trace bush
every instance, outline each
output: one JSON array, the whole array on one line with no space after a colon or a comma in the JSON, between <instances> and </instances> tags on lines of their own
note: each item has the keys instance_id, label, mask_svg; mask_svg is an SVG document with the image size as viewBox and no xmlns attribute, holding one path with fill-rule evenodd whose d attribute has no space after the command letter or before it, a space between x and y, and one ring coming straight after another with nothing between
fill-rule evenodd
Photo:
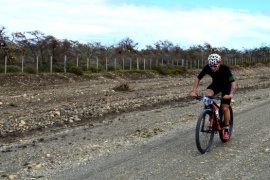
<instances>
[{"instance_id":1,"label":"bush","mask_svg":"<svg viewBox=\"0 0 270 180\"><path fill-rule=\"evenodd\" d=\"M115 65L112 64L108 64L107 67L108 72L109 71L122 70L122 66L121 66L117 64L115 68Z\"/></svg>"},{"instance_id":2,"label":"bush","mask_svg":"<svg viewBox=\"0 0 270 180\"><path fill-rule=\"evenodd\" d=\"M52 71L55 72L60 73L64 72L64 67L62 66L53 66Z\"/></svg>"},{"instance_id":3,"label":"bush","mask_svg":"<svg viewBox=\"0 0 270 180\"><path fill-rule=\"evenodd\" d=\"M168 73L171 74L181 74L185 72L185 70L183 69L168 69Z\"/></svg>"},{"instance_id":4,"label":"bush","mask_svg":"<svg viewBox=\"0 0 270 180\"><path fill-rule=\"evenodd\" d=\"M84 73L82 68L80 67L74 66L72 66L68 68L67 71L67 72L72 73L78 75L83 75Z\"/></svg>"},{"instance_id":5,"label":"bush","mask_svg":"<svg viewBox=\"0 0 270 180\"><path fill-rule=\"evenodd\" d=\"M169 74L167 67L163 65L164 66L153 66L152 69L163 75L165 75Z\"/></svg>"},{"instance_id":6,"label":"bush","mask_svg":"<svg viewBox=\"0 0 270 180\"><path fill-rule=\"evenodd\" d=\"M94 73L90 70L88 70L83 72L86 74L90 74Z\"/></svg>"},{"instance_id":7,"label":"bush","mask_svg":"<svg viewBox=\"0 0 270 180\"><path fill-rule=\"evenodd\" d=\"M8 65L6 68L7 73L14 73L21 72L21 70L22 72L21 67L13 65ZM5 71L5 66L1 65L0 68L0 73L4 73Z\"/></svg>"},{"instance_id":8,"label":"bush","mask_svg":"<svg viewBox=\"0 0 270 180\"><path fill-rule=\"evenodd\" d=\"M24 67L24 72L32 74L36 74L37 73L36 68L35 66L28 65Z\"/></svg>"},{"instance_id":9,"label":"bush","mask_svg":"<svg viewBox=\"0 0 270 180\"><path fill-rule=\"evenodd\" d=\"M163 65L161 66L154 66L152 69L163 75L176 74L181 74L187 71L186 70L185 68L171 65Z\"/></svg>"},{"instance_id":10,"label":"bush","mask_svg":"<svg viewBox=\"0 0 270 180\"><path fill-rule=\"evenodd\" d=\"M256 64L252 62L244 62L238 65L241 65L239 66L248 67Z\"/></svg>"},{"instance_id":11,"label":"bush","mask_svg":"<svg viewBox=\"0 0 270 180\"><path fill-rule=\"evenodd\" d=\"M98 64L98 70L97 68L97 64L92 63L90 64L89 65L87 70L87 66L84 66L83 69L84 71L99 72L106 70L105 69L103 65L102 64Z\"/></svg>"},{"instance_id":12,"label":"bush","mask_svg":"<svg viewBox=\"0 0 270 180\"><path fill-rule=\"evenodd\" d=\"M12 73L19 72L23 71L21 69L21 67L13 65L9 65L11 66L7 66L7 72Z\"/></svg>"}]
</instances>

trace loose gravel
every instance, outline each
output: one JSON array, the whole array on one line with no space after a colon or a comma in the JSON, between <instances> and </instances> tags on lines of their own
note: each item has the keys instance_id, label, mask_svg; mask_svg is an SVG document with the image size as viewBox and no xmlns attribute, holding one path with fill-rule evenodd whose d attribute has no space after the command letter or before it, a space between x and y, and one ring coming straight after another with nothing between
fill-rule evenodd
<instances>
[{"instance_id":1,"label":"loose gravel","mask_svg":"<svg viewBox=\"0 0 270 180\"><path fill-rule=\"evenodd\" d=\"M116 151L123 151L135 145L146 143L150 139L169 132L182 124L192 126L200 109L200 104L192 99L188 95L198 70L190 70L183 75L164 76L153 73L126 73L120 74L112 73L78 76L71 74L12 75L6 76L0 76L0 128L1 136L0 155L1 159L0 166L0 176L5 179L49 179L49 174L60 172L68 166L70 167L104 155L112 154ZM258 64L253 67L236 67L232 69L237 81L237 93L234 98L235 102L235 112L240 111L269 97L270 75L268 66ZM144 116L143 111L153 111L152 115L145 117L145 121L136 121L136 116ZM211 79L204 78L198 91L202 92ZM154 115L165 108L169 112L161 119ZM170 108L179 108L179 114L169 114Z\"/></svg>"}]
</instances>

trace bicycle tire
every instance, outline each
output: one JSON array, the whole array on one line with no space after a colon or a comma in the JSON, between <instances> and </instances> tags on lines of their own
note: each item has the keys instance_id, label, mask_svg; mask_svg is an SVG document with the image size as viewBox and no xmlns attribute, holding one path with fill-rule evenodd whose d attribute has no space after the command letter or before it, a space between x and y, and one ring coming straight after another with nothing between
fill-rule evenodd
<instances>
[{"instance_id":1,"label":"bicycle tire","mask_svg":"<svg viewBox=\"0 0 270 180\"><path fill-rule=\"evenodd\" d=\"M210 127L210 120L214 121L213 118L213 112L209 109L205 109L205 110L201 112L197 121L195 133L195 137L197 149L203 154L209 151L213 143L214 133L214 125L211 130Z\"/></svg>"},{"instance_id":2,"label":"bicycle tire","mask_svg":"<svg viewBox=\"0 0 270 180\"><path fill-rule=\"evenodd\" d=\"M226 139L223 139L224 130L220 131L219 132L219 136L221 141L224 143L228 142L232 136L233 128L233 111L231 106L229 106L230 115L229 128L229 135L230 135L229 139L225 140ZM223 125L224 121L224 114L222 118L221 117L222 123Z\"/></svg>"}]
</instances>

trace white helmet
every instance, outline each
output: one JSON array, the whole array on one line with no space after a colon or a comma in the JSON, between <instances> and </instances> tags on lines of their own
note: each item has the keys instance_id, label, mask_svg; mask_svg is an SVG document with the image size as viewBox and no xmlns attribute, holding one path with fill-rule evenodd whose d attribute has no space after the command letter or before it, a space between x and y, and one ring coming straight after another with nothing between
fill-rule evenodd
<instances>
[{"instance_id":1,"label":"white helmet","mask_svg":"<svg viewBox=\"0 0 270 180\"><path fill-rule=\"evenodd\" d=\"M221 61L221 56L217 54L210 54L208 58L208 64L211 65L219 64Z\"/></svg>"}]
</instances>

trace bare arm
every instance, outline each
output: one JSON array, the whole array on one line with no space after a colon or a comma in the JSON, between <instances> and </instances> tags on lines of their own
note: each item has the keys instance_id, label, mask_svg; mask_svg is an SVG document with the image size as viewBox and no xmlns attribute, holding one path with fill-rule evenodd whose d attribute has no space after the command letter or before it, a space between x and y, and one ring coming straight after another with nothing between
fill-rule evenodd
<instances>
[{"instance_id":1,"label":"bare arm","mask_svg":"<svg viewBox=\"0 0 270 180\"><path fill-rule=\"evenodd\" d=\"M231 82L231 89L230 96L232 97L234 93L236 90L236 82L234 81L235 82Z\"/></svg>"},{"instance_id":2,"label":"bare arm","mask_svg":"<svg viewBox=\"0 0 270 180\"><path fill-rule=\"evenodd\" d=\"M193 84L193 88L191 92L190 91L190 96L194 96L192 97L196 96L197 89L199 85L200 79L196 78Z\"/></svg>"},{"instance_id":3,"label":"bare arm","mask_svg":"<svg viewBox=\"0 0 270 180\"><path fill-rule=\"evenodd\" d=\"M236 90L236 82L234 81L235 82L231 82L231 90L229 95L226 95L222 98L227 99L232 99L233 95Z\"/></svg>"}]
</instances>

